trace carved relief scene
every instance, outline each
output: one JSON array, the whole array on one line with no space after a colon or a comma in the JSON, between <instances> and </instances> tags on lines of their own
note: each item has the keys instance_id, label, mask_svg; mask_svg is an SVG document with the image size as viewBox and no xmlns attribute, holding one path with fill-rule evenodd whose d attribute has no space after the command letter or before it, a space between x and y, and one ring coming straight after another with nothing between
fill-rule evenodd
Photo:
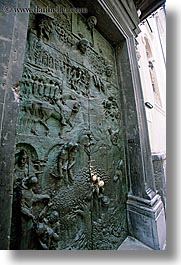
<instances>
[{"instance_id":1,"label":"carved relief scene","mask_svg":"<svg viewBox=\"0 0 181 265\"><path fill-rule=\"evenodd\" d=\"M23 74L19 94L19 115L17 127L17 140L14 173L14 192L13 213L11 235L11 248L28 249L58 250L63 249L117 249L127 236L126 199L127 190L121 106L120 89L116 72L115 50L96 28L98 22L96 17L91 15L87 17L76 13L66 12L68 13L52 13L30 14ZM66 8L73 8L68 1L48 1L43 1L43 3L49 6L57 5ZM42 1L30 1L32 6L42 6ZM15 235L18 235L18 241Z\"/></svg>"}]
</instances>

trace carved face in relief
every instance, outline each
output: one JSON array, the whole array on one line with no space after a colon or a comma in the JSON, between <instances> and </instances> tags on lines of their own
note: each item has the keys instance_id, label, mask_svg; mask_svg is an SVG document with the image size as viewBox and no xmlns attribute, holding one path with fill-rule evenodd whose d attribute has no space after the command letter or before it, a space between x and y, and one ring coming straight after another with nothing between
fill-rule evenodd
<instances>
[{"instance_id":1,"label":"carved face in relief","mask_svg":"<svg viewBox=\"0 0 181 265\"><path fill-rule=\"evenodd\" d=\"M59 217L59 213L57 211L53 211L50 215L49 217L49 221L50 223L54 223L58 221Z\"/></svg>"},{"instance_id":2,"label":"carved face in relief","mask_svg":"<svg viewBox=\"0 0 181 265\"><path fill-rule=\"evenodd\" d=\"M25 150L21 150L19 153L18 158L18 166L21 168L23 168L26 164L28 161L28 156L26 151Z\"/></svg>"},{"instance_id":3,"label":"carved face in relief","mask_svg":"<svg viewBox=\"0 0 181 265\"><path fill-rule=\"evenodd\" d=\"M38 181L37 177L33 176L31 178L30 176L29 183L29 184L34 186L34 185L38 183Z\"/></svg>"},{"instance_id":4,"label":"carved face in relief","mask_svg":"<svg viewBox=\"0 0 181 265\"><path fill-rule=\"evenodd\" d=\"M35 186L38 182L38 178L36 176L32 176L24 180L23 187L26 188L30 189Z\"/></svg>"},{"instance_id":5,"label":"carved face in relief","mask_svg":"<svg viewBox=\"0 0 181 265\"><path fill-rule=\"evenodd\" d=\"M111 77L113 71L112 66L113 65L107 65L105 71L107 76L110 77Z\"/></svg>"},{"instance_id":6,"label":"carved face in relief","mask_svg":"<svg viewBox=\"0 0 181 265\"><path fill-rule=\"evenodd\" d=\"M97 18L94 16L90 16L89 18L88 16L87 23L90 30L91 28L91 30L96 26L97 22Z\"/></svg>"},{"instance_id":7,"label":"carved face in relief","mask_svg":"<svg viewBox=\"0 0 181 265\"><path fill-rule=\"evenodd\" d=\"M118 132L114 132L111 136L111 140L113 144L113 145L117 145L118 143Z\"/></svg>"},{"instance_id":8,"label":"carved face in relief","mask_svg":"<svg viewBox=\"0 0 181 265\"><path fill-rule=\"evenodd\" d=\"M45 224L43 223L38 223L36 226L36 232L38 236L42 235L46 230Z\"/></svg>"},{"instance_id":9,"label":"carved face in relief","mask_svg":"<svg viewBox=\"0 0 181 265\"><path fill-rule=\"evenodd\" d=\"M77 102L73 105L72 111L75 113L79 113L78 112L80 108L80 104L81 103Z\"/></svg>"},{"instance_id":10,"label":"carved face in relief","mask_svg":"<svg viewBox=\"0 0 181 265\"><path fill-rule=\"evenodd\" d=\"M119 160L117 165L117 169L120 170L121 169L123 164L123 160Z\"/></svg>"},{"instance_id":11,"label":"carved face in relief","mask_svg":"<svg viewBox=\"0 0 181 265\"><path fill-rule=\"evenodd\" d=\"M89 41L87 39L83 38L79 41L78 46L79 50L84 54L86 53L89 43Z\"/></svg>"}]
</instances>

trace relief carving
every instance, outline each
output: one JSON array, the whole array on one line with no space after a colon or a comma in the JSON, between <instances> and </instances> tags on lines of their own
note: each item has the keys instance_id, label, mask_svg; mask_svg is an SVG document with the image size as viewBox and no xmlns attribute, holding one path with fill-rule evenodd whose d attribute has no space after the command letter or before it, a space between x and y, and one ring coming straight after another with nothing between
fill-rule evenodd
<instances>
[{"instance_id":1,"label":"relief carving","mask_svg":"<svg viewBox=\"0 0 181 265\"><path fill-rule=\"evenodd\" d=\"M38 194L34 193L33 188L37 183L38 181L37 177L33 176L23 180L23 182L21 188L21 197L22 195L21 204L21 212L22 216L21 221L21 229L22 233L21 242L21 249L27 249L30 247L29 245L32 239L33 228L35 223L36 223L36 217L34 213L34 205L39 202L43 202L43 203L47 204L50 199L49 195L47 194Z\"/></svg>"},{"instance_id":2,"label":"relief carving","mask_svg":"<svg viewBox=\"0 0 181 265\"><path fill-rule=\"evenodd\" d=\"M81 202L79 206L74 212L74 214L81 217L82 221L81 229L79 231L73 241L71 247L71 249L76 249L78 244L76 243L80 242L79 249L91 249L91 218L90 201L88 200L83 200L82 203Z\"/></svg>"},{"instance_id":3,"label":"relief carving","mask_svg":"<svg viewBox=\"0 0 181 265\"><path fill-rule=\"evenodd\" d=\"M35 225L35 232L38 238L39 245L40 249L47 250L56 250L58 247L58 242L60 239L60 230L59 213L56 211L52 211L48 217L46 217L42 218L44 216L41 216L41 220Z\"/></svg>"},{"instance_id":4,"label":"relief carving","mask_svg":"<svg viewBox=\"0 0 181 265\"><path fill-rule=\"evenodd\" d=\"M107 77L111 77L113 72L113 68L112 65L107 65L105 68L105 72Z\"/></svg>"},{"instance_id":5,"label":"relief carving","mask_svg":"<svg viewBox=\"0 0 181 265\"><path fill-rule=\"evenodd\" d=\"M123 171L123 160L118 160L117 164L115 168L115 174L113 178L113 180L115 183L115 199L116 205L118 205L120 200L121 200L122 192L122 187Z\"/></svg>"},{"instance_id":6,"label":"relief carving","mask_svg":"<svg viewBox=\"0 0 181 265\"><path fill-rule=\"evenodd\" d=\"M94 75L93 78L95 86L98 90L99 92L103 91L101 92L105 92L105 89L104 84L101 79L101 78L96 75Z\"/></svg>"},{"instance_id":7,"label":"relief carving","mask_svg":"<svg viewBox=\"0 0 181 265\"><path fill-rule=\"evenodd\" d=\"M113 179L116 183L118 180L122 181L122 175L123 161L121 160L119 160L116 167L115 174Z\"/></svg>"},{"instance_id":8,"label":"relief carving","mask_svg":"<svg viewBox=\"0 0 181 265\"><path fill-rule=\"evenodd\" d=\"M89 29L92 30L93 30L97 23L97 18L95 16L91 16L87 18L87 24Z\"/></svg>"},{"instance_id":9,"label":"relief carving","mask_svg":"<svg viewBox=\"0 0 181 265\"><path fill-rule=\"evenodd\" d=\"M90 64L94 66L93 67L92 69L95 74L102 75L104 71L104 68L106 64L106 59L101 55L96 52L92 49L88 49L86 54L87 54L88 57L90 61Z\"/></svg>"},{"instance_id":10,"label":"relief carving","mask_svg":"<svg viewBox=\"0 0 181 265\"><path fill-rule=\"evenodd\" d=\"M17 142L23 142L17 148L14 176L14 210L13 214L18 219L12 222L12 227L16 227L16 231L12 230L15 236L15 243L20 239L21 243L19 249L42 249L46 250L67 249L115 249L124 238L126 232L122 230L125 226L124 220L125 214L121 208L123 206L122 183L124 183L123 164L118 151L122 143L119 124L120 120L119 101L116 94L118 90L111 82L116 79L114 70L113 50L107 41L103 41L103 35L100 39L101 54L96 45L90 45L100 33L95 29L97 22L96 17L92 16L87 19L80 19L85 27L86 37L74 34L71 30L71 14L54 14L54 18L41 14L30 14L30 22L27 43L27 50L24 67L24 71L20 89L20 107ZM66 0L59 5L69 6ZM79 15L73 13L74 17ZM16 212L20 213L18 218Z\"/></svg>"},{"instance_id":11,"label":"relief carving","mask_svg":"<svg viewBox=\"0 0 181 265\"><path fill-rule=\"evenodd\" d=\"M66 30L65 29L65 28L59 25L59 22L57 22L53 25L55 25L55 30L58 36L58 40L63 42L64 43L68 44L69 46L73 46L75 43L75 41L72 35Z\"/></svg>"},{"instance_id":12,"label":"relief carving","mask_svg":"<svg viewBox=\"0 0 181 265\"><path fill-rule=\"evenodd\" d=\"M77 46L80 51L83 55L85 54L89 46L89 42L86 38L82 38L78 43Z\"/></svg>"},{"instance_id":13,"label":"relief carving","mask_svg":"<svg viewBox=\"0 0 181 265\"><path fill-rule=\"evenodd\" d=\"M73 65L69 65L69 67L67 67L67 76L68 82L73 90L74 90L79 94L84 94L82 95L87 96L88 92L89 85L90 81L90 76L89 72L85 69Z\"/></svg>"},{"instance_id":14,"label":"relief carving","mask_svg":"<svg viewBox=\"0 0 181 265\"><path fill-rule=\"evenodd\" d=\"M28 131L29 131L35 135L39 135L38 131L37 130L37 126L38 124L42 125L45 130L45 135L49 135L49 127L47 124L48 119L51 117L58 121L61 125L64 125L63 120L63 119L60 113L56 111L55 106L47 102L43 102L36 100L25 100L22 106L21 107L24 114L20 119L20 120L22 124L21 132Z\"/></svg>"},{"instance_id":15,"label":"relief carving","mask_svg":"<svg viewBox=\"0 0 181 265\"><path fill-rule=\"evenodd\" d=\"M25 150L21 150L16 154L15 161L15 170L14 170L16 178L15 176L15 180L17 181L21 181L23 178L28 176L29 172L28 155L26 151Z\"/></svg>"},{"instance_id":16,"label":"relief carving","mask_svg":"<svg viewBox=\"0 0 181 265\"><path fill-rule=\"evenodd\" d=\"M22 214L28 219L32 219L34 223L36 219L36 218L33 213L33 209L32 208L34 203L41 201L45 201L45 202L50 200L50 196L47 194L38 194L34 193L33 188L38 182L38 178L35 176L29 176L31 177L24 178L22 181L22 195L21 206L21 210Z\"/></svg>"},{"instance_id":17,"label":"relief carving","mask_svg":"<svg viewBox=\"0 0 181 265\"><path fill-rule=\"evenodd\" d=\"M79 145L83 147L83 149L89 158L90 154L90 150L91 152L90 148L93 144L94 145L93 137L91 131L87 129L82 129L79 134L78 137L78 143L81 144Z\"/></svg>"},{"instance_id":18,"label":"relief carving","mask_svg":"<svg viewBox=\"0 0 181 265\"><path fill-rule=\"evenodd\" d=\"M34 66L35 67L40 69L44 71L44 72L48 72L47 68L51 70L61 71L62 69L62 63L60 58L62 57L60 53L58 57L52 49L48 49L47 46L38 39L35 34L30 31L29 31L28 35L27 52L26 54L27 62L33 64Z\"/></svg>"},{"instance_id":19,"label":"relief carving","mask_svg":"<svg viewBox=\"0 0 181 265\"><path fill-rule=\"evenodd\" d=\"M37 15L36 16L36 21L38 22L37 25L37 36L41 39L46 43L50 41L50 36L53 30L52 18L44 14L39 14Z\"/></svg>"},{"instance_id":20,"label":"relief carving","mask_svg":"<svg viewBox=\"0 0 181 265\"><path fill-rule=\"evenodd\" d=\"M20 242L17 244L20 244L20 248L23 249L33 248L34 246L32 241L33 233L34 226L37 222L39 214L37 211L37 204L40 203L43 205L47 205L50 200L50 196L47 194L42 194L38 188L38 181L39 175L44 171L41 171L41 167L45 165L41 161L32 159L36 158L34 152L33 148L30 146L26 146L27 150L21 149L16 155L15 159L14 182L15 182L14 187L14 203L19 199L19 204L17 204L16 211L18 215L19 213L19 218L13 224L15 227L21 230L21 238L19 238ZM38 211L41 212L41 206Z\"/></svg>"},{"instance_id":21,"label":"relief carving","mask_svg":"<svg viewBox=\"0 0 181 265\"><path fill-rule=\"evenodd\" d=\"M119 135L119 131L117 130L112 130L109 126L108 131L110 135L110 139L113 145L117 146L118 145Z\"/></svg>"},{"instance_id":22,"label":"relief carving","mask_svg":"<svg viewBox=\"0 0 181 265\"><path fill-rule=\"evenodd\" d=\"M93 203L97 217L101 217L102 211L102 207L104 206L104 202L108 199L107 195L105 198L104 193L104 182L91 165L90 166L90 172L92 184L93 202Z\"/></svg>"},{"instance_id":23,"label":"relief carving","mask_svg":"<svg viewBox=\"0 0 181 265\"><path fill-rule=\"evenodd\" d=\"M20 94L22 99L21 102L21 107L22 113L20 119L22 126L20 128L20 132L23 132L27 130L31 132L36 135L38 135L37 128L36 130L37 123L41 124L45 129L45 133L47 136L49 132L49 128L47 124L47 120L51 117L58 121L63 127L65 125L64 116L64 112L60 103L61 102L62 88L62 83L53 80L48 78L36 75L33 75L27 70L24 75L22 80L21 87L21 92Z\"/></svg>"},{"instance_id":24,"label":"relief carving","mask_svg":"<svg viewBox=\"0 0 181 265\"><path fill-rule=\"evenodd\" d=\"M119 119L120 115L118 111L119 108L118 107L116 100L111 96L110 96L105 100L103 101L103 105L105 109L105 114L106 118L110 118L113 121L117 119Z\"/></svg>"},{"instance_id":25,"label":"relief carving","mask_svg":"<svg viewBox=\"0 0 181 265\"><path fill-rule=\"evenodd\" d=\"M100 219L94 221L93 230L93 239L94 237L93 245L93 249L108 250L112 250L116 249L114 247L115 245L119 245L120 239L122 242L125 238L127 233L126 220L125 213L122 208L118 210L114 211L110 211L110 208L109 210L109 214L106 214L104 220ZM124 215L120 215L121 210L122 210L122 214L124 212Z\"/></svg>"},{"instance_id":26,"label":"relief carving","mask_svg":"<svg viewBox=\"0 0 181 265\"><path fill-rule=\"evenodd\" d=\"M59 179L62 179L65 184L65 185L69 186L73 182L74 178L74 175L72 170L75 163L75 156L78 148L78 144L75 144L71 142L65 144L61 147L60 148L59 153L57 159L57 163L56 170L52 172L51 173L52 176Z\"/></svg>"},{"instance_id":27,"label":"relief carving","mask_svg":"<svg viewBox=\"0 0 181 265\"><path fill-rule=\"evenodd\" d=\"M90 166L92 178L93 196L93 249L113 249L113 245L117 242L119 242L120 238L124 238L126 234L125 224L126 222L125 216L121 216L121 212L120 208L122 207L120 203L120 198L122 194L120 192L120 187L122 179L122 160L119 160L117 163L113 177L114 178L107 177L104 171L97 166L93 166L94 161L91 161ZM106 193L112 187L114 194ZM102 185L98 185L99 182ZM114 183L114 186L111 184ZM103 180L103 182L100 181Z\"/></svg>"}]
</instances>

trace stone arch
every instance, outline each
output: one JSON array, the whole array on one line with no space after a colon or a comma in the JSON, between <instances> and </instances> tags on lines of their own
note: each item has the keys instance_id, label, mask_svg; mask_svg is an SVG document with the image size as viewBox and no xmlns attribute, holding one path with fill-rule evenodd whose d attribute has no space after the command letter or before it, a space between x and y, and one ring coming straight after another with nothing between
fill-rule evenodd
<instances>
[{"instance_id":1,"label":"stone arch","mask_svg":"<svg viewBox=\"0 0 181 265\"><path fill-rule=\"evenodd\" d=\"M32 145L25 143L18 143L16 146L15 162L16 165L16 163L17 157L19 153L23 150L26 152L30 159L34 161L38 160L38 154L36 150Z\"/></svg>"}]
</instances>

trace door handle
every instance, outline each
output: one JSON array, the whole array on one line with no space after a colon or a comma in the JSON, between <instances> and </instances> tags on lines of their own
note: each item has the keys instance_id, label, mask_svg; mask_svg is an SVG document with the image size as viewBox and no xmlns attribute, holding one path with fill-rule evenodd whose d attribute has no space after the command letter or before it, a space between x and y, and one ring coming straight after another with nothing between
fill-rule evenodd
<instances>
[{"instance_id":1,"label":"door handle","mask_svg":"<svg viewBox=\"0 0 181 265\"><path fill-rule=\"evenodd\" d=\"M101 189L105 184L103 180L98 176L96 171L93 165L92 164L93 161L90 161L89 164L89 170L91 179L91 183L93 187L92 192L95 192L96 191L98 195L100 191L100 187Z\"/></svg>"}]
</instances>

